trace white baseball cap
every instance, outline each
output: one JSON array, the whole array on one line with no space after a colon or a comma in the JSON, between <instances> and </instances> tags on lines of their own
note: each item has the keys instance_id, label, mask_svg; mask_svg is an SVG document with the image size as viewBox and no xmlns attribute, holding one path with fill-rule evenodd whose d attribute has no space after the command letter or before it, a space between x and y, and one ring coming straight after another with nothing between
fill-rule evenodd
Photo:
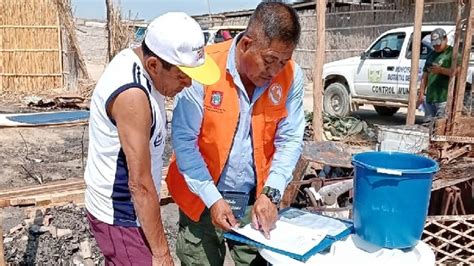
<instances>
[{"instance_id":1,"label":"white baseball cap","mask_svg":"<svg viewBox=\"0 0 474 266\"><path fill-rule=\"evenodd\" d=\"M188 15L182 12L170 12L160 16L155 19L148 25L145 36L145 42L149 49L158 56L167 62L178 67L182 71L191 78L205 85L211 85L218 81L220 77L220 71L217 65L213 59L204 52L204 36L198 23Z\"/></svg>"}]
</instances>

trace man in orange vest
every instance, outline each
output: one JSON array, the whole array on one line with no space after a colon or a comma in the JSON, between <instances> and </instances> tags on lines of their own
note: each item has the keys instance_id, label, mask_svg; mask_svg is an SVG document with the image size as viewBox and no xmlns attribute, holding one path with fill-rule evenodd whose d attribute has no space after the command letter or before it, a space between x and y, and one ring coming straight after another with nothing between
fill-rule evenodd
<instances>
[{"instance_id":1,"label":"man in orange vest","mask_svg":"<svg viewBox=\"0 0 474 266\"><path fill-rule=\"evenodd\" d=\"M183 265L223 265L226 250L223 233L235 226L251 223L268 238L277 218L277 207L286 186L291 180L292 172L301 153L304 129L303 94L303 74L301 69L291 58L300 36L301 28L296 11L287 4L276 2L261 2L250 19L247 30L231 40L207 47L206 51L218 65L222 74L218 82L209 86L194 81L192 86L177 96L172 123L172 142L175 152L170 165L167 178L168 190L179 207L180 211L177 253ZM228 241L229 248L236 265L257 265L265 262L254 248Z\"/></svg>"}]
</instances>

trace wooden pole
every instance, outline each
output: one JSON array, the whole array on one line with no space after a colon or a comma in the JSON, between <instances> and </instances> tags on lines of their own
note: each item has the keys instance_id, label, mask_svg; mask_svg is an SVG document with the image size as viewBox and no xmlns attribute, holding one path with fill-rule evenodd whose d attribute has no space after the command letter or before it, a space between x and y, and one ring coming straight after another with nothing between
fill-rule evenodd
<instances>
[{"instance_id":1,"label":"wooden pole","mask_svg":"<svg viewBox=\"0 0 474 266\"><path fill-rule=\"evenodd\" d=\"M316 44L317 42L316 52L315 67L313 75L314 76L313 83L313 120L312 122L314 135L313 136L313 141L322 141L323 133L322 107L323 105L323 89L324 83L322 79L322 75L325 56L325 21L326 5L326 1L321 1L316 0L317 18L317 25Z\"/></svg>"},{"instance_id":2,"label":"wooden pole","mask_svg":"<svg viewBox=\"0 0 474 266\"><path fill-rule=\"evenodd\" d=\"M406 120L406 125L412 125L415 123L415 119L417 95L418 87L417 89L418 80L419 58L420 54L421 34L421 29L423 16L423 12L424 0L416 0L415 7L415 20L413 37L411 42L412 48L411 70L409 88L409 97L408 112Z\"/></svg>"},{"instance_id":3,"label":"wooden pole","mask_svg":"<svg viewBox=\"0 0 474 266\"><path fill-rule=\"evenodd\" d=\"M447 119L446 120L445 135L451 135L452 128L453 122L453 117L454 95L456 76L455 71L457 67L458 58L458 54L461 36L461 30L462 26L461 23L463 6L462 3L463 0L458 0L457 5L458 9L456 17L456 27L454 43L451 66L451 74L449 80L446 108L446 115Z\"/></svg>"},{"instance_id":4,"label":"wooden pole","mask_svg":"<svg viewBox=\"0 0 474 266\"><path fill-rule=\"evenodd\" d=\"M108 41L107 52L107 62L110 62L112 59L112 38L113 40L112 31L112 25L113 13L112 15L113 9L112 2L109 0L105 0L106 6L106 16L107 22L106 24Z\"/></svg>"},{"instance_id":5,"label":"wooden pole","mask_svg":"<svg viewBox=\"0 0 474 266\"><path fill-rule=\"evenodd\" d=\"M468 9L466 17L467 17L467 25L463 45L464 43L462 57L461 71L459 74L459 81L457 84L456 94L455 96L454 103L453 122L461 115L463 107L466 84L465 81L467 78L469 64L469 60L471 49L472 38L474 25L474 17L471 17L472 14L474 14L474 7L473 0L468 2Z\"/></svg>"},{"instance_id":6,"label":"wooden pole","mask_svg":"<svg viewBox=\"0 0 474 266\"><path fill-rule=\"evenodd\" d=\"M58 57L59 63L59 71L61 75L61 86L63 90L64 88L64 80L65 80L63 68L63 63L62 44L61 23L60 19L59 8L57 8L57 23L58 29L57 27L58 33L58 53L59 59Z\"/></svg>"}]
</instances>

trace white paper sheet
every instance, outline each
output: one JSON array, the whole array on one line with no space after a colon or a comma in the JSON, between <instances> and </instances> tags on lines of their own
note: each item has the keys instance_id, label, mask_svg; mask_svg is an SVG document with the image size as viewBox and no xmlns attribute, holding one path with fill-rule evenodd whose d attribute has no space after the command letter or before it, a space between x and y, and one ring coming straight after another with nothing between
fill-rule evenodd
<instances>
[{"instance_id":1,"label":"white paper sheet","mask_svg":"<svg viewBox=\"0 0 474 266\"><path fill-rule=\"evenodd\" d=\"M326 230L328 235L332 236L336 236L349 227L349 225L339 220L311 213L297 209L292 208L286 211L281 214L280 221L284 221L294 225L311 229L317 230L323 228Z\"/></svg>"},{"instance_id":2,"label":"white paper sheet","mask_svg":"<svg viewBox=\"0 0 474 266\"><path fill-rule=\"evenodd\" d=\"M270 231L270 239L266 239L261 231L252 228L250 224L249 224L242 228L233 228L234 231L253 240L274 248L300 255L303 255L314 247L320 242L322 241L327 234L327 230L323 229L310 229L291 224L280 220L276 222L276 228Z\"/></svg>"}]
</instances>

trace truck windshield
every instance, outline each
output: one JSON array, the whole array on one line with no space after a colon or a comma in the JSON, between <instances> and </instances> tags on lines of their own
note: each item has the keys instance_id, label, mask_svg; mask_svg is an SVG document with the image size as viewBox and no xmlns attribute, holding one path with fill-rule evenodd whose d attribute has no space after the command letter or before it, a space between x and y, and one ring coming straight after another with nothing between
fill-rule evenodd
<instances>
[{"instance_id":1,"label":"truck windshield","mask_svg":"<svg viewBox=\"0 0 474 266\"><path fill-rule=\"evenodd\" d=\"M379 59L390 59L397 58L400 54L403 44L405 37L405 33L391 33L384 36L375 43L371 48L369 54L370 58Z\"/></svg>"}]
</instances>

